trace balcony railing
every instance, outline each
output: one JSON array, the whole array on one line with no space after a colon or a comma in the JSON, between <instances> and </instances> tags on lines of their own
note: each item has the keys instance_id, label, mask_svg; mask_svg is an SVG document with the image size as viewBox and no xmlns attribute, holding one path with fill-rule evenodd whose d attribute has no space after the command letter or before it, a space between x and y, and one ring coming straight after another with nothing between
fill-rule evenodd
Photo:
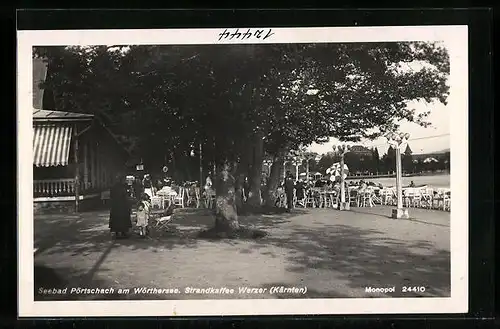
<instances>
[{"instance_id":1,"label":"balcony railing","mask_svg":"<svg viewBox=\"0 0 500 329\"><path fill-rule=\"evenodd\" d=\"M34 197L50 197L71 196L75 196L75 180L72 178L63 178L61 179L54 179L34 180L33 190L34 194ZM80 182L79 191L79 195L89 194L93 194L102 192L103 190L107 190L109 187L103 183L94 185L89 182L86 183Z\"/></svg>"},{"instance_id":2,"label":"balcony railing","mask_svg":"<svg viewBox=\"0 0 500 329\"><path fill-rule=\"evenodd\" d=\"M67 178L63 179L54 179L38 180L34 180L34 197L45 197L66 196L70 196L75 194L75 180L71 178Z\"/></svg>"}]
</instances>

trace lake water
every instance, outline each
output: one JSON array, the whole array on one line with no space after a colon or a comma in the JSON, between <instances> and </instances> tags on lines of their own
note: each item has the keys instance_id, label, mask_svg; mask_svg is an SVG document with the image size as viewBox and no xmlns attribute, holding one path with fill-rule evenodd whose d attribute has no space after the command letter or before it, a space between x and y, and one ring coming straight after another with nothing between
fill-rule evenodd
<instances>
[{"instance_id":1,"label":"lake water","mask_svg":"<svg viewBox=\"0 0 500 329\"><path fill-rule=\"evenodd\" d=\"M446 188L450 188L450 174L444 175L436 175L424 176L404 177L402 178L403 186L408 186L412 180L416 185L427 185L431 187ZM396 177L381 177L383 178L363 179L367 182L371 182L380 183L384 186L395 186L396 182ZM358 181L358 179L352 179L352 181ZM351 179L347 180L351 182Z\"/></svg>"}]
</instances>

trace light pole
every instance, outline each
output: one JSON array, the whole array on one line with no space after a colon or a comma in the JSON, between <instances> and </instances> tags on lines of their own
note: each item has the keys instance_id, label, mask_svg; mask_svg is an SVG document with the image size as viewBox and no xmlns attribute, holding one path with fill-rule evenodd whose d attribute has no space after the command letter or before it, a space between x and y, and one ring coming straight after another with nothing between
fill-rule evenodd
<instances>
[{"instance_id":1,"label":"light pole","mask_svg":"<svg viewBox=\"0 0 500 329\"><path fill-rule=\"evenodd\" d=\"M317 155L314 159L316 167L317 169L318 164L322 157L319 155ZM316 180L316 174L312 175L314 176L314 180Z\"/></svg>"},{"instance_id":2,"label":"light pole","mask_svg":"<svg viewBox=\"0 0 500 329\"><path fill-rule=\"evenodd\" d=\"M340 169L341 187L340 194L341 192L339 210L350 210L350 205L348 201L346 203L345 196L345 185L344 170L345 164L344 158L346 153L350 152L350 146L346 145L342 144L344 145L333 146L333 148L334 152L338 152L340 156Z\"/></svg>"},{"instance_id":3,"label":"light pole","mask_svg":"<svg viewBox=\"0 0 500 329\"><path fill-rule=\"evenodd\" d=\"M393 133L395 132L384 135L387 139L389 144L395 149L396 161L396 181L397 203L397 208L392 210L392 218L397 219L405 219L409 218L408 209L403 208L402 183L402 173L401 152L401 148L405 145L408 140L410 136L408 133Z\"/></svg>"}]
</instances>

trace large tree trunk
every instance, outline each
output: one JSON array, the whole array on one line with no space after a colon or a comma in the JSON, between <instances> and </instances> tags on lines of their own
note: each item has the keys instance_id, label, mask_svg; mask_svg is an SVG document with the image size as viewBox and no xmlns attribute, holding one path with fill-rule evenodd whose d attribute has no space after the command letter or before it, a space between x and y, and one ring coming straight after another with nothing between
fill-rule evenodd
<instances>
[{"instance_id":1,"label":"large tree trunk","mask_svg":"<svg viewBox=\"0 0 500 329\"><path fill-rule=\"evenodd\" d=\"M276 196L275 192L276 192L279 184L280 178L280 172L283 165L283 158L282 154L278 154L278 155L274 157L273 163L271 167L271 172L267 184L264 196L264 202L266 207L271 207L275 205L276 200Z\"/></svg>"},{"instance_id":2,"label":"large tree trunk","mask_svg":"<svg viewBox=\"0 0 500 329\"><path fill-rule=\"evenodd\" d=\"M255 135L253 144L254 154L252 164L250 180L250 191L247 203L252 206L255 207L261 206L261 190L262 168L264 152L264 148L263 133L258 131Z\"/></svg>"},{"instance_id":3,"label":"large tree trunk","mask_svg":"<svg viewBox=\"0 0 500 329\"><path fill-rule=\"evenodd\" d=\"M240 228L237 212L235 198L235 180L231 172L230 164L226 162L219 166L219 172L217 176L216 189L216 199L215 222L215 229L218 231L222 231L227 232L234 231Z\"/></svg>"}]
</instances>

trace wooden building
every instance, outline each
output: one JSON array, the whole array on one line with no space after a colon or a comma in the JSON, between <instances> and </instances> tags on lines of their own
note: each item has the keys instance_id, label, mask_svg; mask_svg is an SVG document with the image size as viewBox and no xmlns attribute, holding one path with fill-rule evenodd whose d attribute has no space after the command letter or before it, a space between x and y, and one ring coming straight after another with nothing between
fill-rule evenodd
<instances>
[{"instance_id":1,"label":"wooden building","mask_svg":"<svg viewBox=\"0 0 500 329\"><path fill-rule=\"evenodd\" d=\"M116 174L123 171L129 155L109 130L93 114L75 113L65 112L47 109L47 104L54 104L49 92L38 89L39 82L45 78L46 67L42 61L34 61L33 117L33 185L34 207L35 213L48 210L69 211L83 211L102 204L102 200L109 196L109 190L114 181Z\"/></svg>"},{"instance_id":2,"label":"wooden building","mask_svg":"<svg viewBox=\"0 0 500 329\"><path fill-rule=\"evenodd\" d=\"M56 207L79 211L99 204L106 195L117 173L123 171L127 158L127 153L108 130L92 115L86 114L44 110L34 110L33 115L33 149L34 199L37 210Z\"/></svg>"}]
</instances>

